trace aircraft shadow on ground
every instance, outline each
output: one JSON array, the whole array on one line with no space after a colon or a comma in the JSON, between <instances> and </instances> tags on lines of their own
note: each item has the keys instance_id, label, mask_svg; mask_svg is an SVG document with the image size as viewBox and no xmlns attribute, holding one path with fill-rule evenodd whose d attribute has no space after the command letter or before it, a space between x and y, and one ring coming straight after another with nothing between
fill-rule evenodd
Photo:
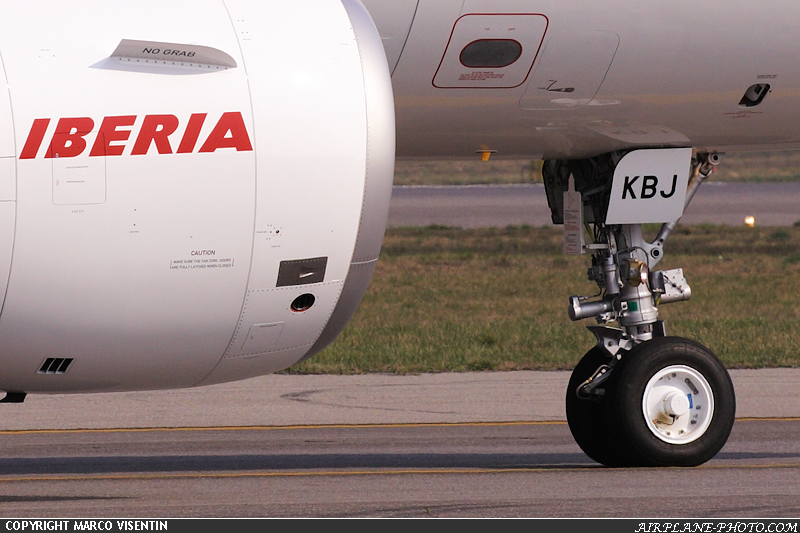
<instances>
[{"instance_id":1,"label":"aircraft shadow on ground","mask_svg":"<svg viewBox=\"0 0 800 533\"><path fill-rule=\"evenodd\" d=\"M564 454L390 454L333 454L222 455L160 456L114 456L0 459L0 470L5 476L26 475L142 473L194 472L210 474L224 472L311 470L372 469L553 469L601 467L585 455L572 453Z\"/></svg>"}]
</instances>

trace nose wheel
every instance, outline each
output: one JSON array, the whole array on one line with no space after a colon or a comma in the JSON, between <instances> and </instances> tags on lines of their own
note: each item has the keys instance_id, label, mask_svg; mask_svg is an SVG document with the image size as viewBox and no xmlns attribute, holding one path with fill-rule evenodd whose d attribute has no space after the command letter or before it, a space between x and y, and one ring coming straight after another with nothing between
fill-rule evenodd
<instances>
[{"instance_id":1,"label":"nose wheel","mask_svg":"<svg viewBox=\"0 0 800 533\"><path fill-rule=\"evenodd\" d=\"M601 348L594 348L588 352L574 370L567 393L567 419L577 444L593 459L608 466L696 466L709 460L724 446L733 426L735 414L735 396L733 386L726 369L711 351L694 341L677 337L660 337L637 345L623 354L611 372L611 376L588 395L580 387L597 369L611 359Z\"/></svg>"},{"instance_id":2,"label":"nose wheel","mask_svg":"<svg viewBox=\"0 0 800 533\"><path fill-rule=\"evenodd\" d=\"M618 448L618 444L615 440L609 424L606 402L604 396L597 394L588 394L579 390L596 372L603 365L607 365L611 359L609 354L604 350L598 347L594 347L585 354L573 371L567 388L566 399L566 411L568 424L573 437L582 450L593 460L607 466L623 466Z\"/></svg>"}]
</instances>

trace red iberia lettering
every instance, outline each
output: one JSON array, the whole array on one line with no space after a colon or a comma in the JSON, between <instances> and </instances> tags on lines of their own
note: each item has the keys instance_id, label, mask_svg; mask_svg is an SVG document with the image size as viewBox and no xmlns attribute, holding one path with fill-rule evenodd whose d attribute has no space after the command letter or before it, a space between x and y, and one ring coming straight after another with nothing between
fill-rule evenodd
<instances>
[{"instance_id":1,"label":"red iberia lettering","mask_svg":"<svg viewBox=\"0 0 800 533\"><path fill-rule=\"evenodd\" d=\"M199 152L212 152L218 149L232 147L239 151L252 151L252 147L241 113L237 112L224 113L201 148Z\"/></svg>"},{"instance_id":2,"label":"red iberia lettering","mask_svg":"<svg viewBox=\"0 0 800 533\"><path fill-rule=\"evenodd\" d=\"M175 135L181 127L181 118L171 114L145 115L137 131L135 127L139 118L135 115L108 116L101 119L99 129L95 130L95 121L89 117L59 118L49 140L44 158L76 157L85 153L89 142L92 142L89 157L133 155L148 155L154 145L156 154L175 154L212 153L218 150L231 148L237 151L253 151L252 142L241 112L224 112L202 142L200 138L207 118L207 113L196 113L189 116L182 133ZM20 155L20 159L35 159L39 154L41 147L47 140L51 119L39 118L33 121ZM177 142L177 151L172 150ZM133 139L132 146L127 150Z\"/></svg>"},{"instance_id":3,"label":"red iberia lettering","mask_svg":"<svg viewBox=\"0 0 800 533\"><path fill-rule=\"evenodd\" d=\"M169 136L178 128L179 122L178 118L173 115L147 115L145 118L136 141L132 150L131 155L142 155L146 154L151 144L154 143L159 154L172 154L172 149L169 140Z\"/></svg>"},{"instance_id":4,"label":"red iberia lettering","mask_svg":"<svg viewBox=\"0 0 800 533\"><path fill-rule=\"evenodd\" d=\"M50 119L35 119L20 155L20 159L34 159L36 156L41 145L50 122Z\"/></svg>"},{"instance_id":5,"label":"red iberia lettering","mask_svg":"<svg viewBox=\"0 0 800 533\"><path fill-rule=\"evenodd\" d=\"M89 156L104 156L122 155L125 145L112 145L111 143L117 141L127 141L131 134L131 130L118 130L119 127L128 127L133 126L137 116L115 116L104 118Z\"/></svg>"},{"instance_id":6,"label":"red iberia lettering","mask_svg":"<svg viewBox=\"0 0 800 533\"><path fill-rule=\"evenodd\" d=\"M207 114L202 113L200 114L192 114L187 125L184 135L178 148L177 153L192 153L195 147Z\"/></svg>"},{"instance_id":7,"label":"red iberia lettering","mask_svg":"<svg viewBox=\"0 0 800 533\"><path fill-rule=\"evenodd\" d=\"M47 158L60 157L75 157L81 154L85 149L87 144L84 138L87 134L91 132L94 126L94 121L88 117L80 117L76 118L61 118L58 123L45 157Z\"/></svg>"}]
</instances>

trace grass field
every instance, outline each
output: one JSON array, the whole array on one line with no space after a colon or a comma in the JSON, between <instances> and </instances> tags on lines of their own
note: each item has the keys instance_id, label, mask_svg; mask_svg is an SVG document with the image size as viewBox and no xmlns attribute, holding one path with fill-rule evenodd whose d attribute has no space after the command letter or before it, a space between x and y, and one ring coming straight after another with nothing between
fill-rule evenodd
<instances>
[{"instance_id":1,"label":"grass field","mask_svg":"<svg viewBox=\"0 0 800 533\"><path fill-rule=\"evenodd\" d=\"M565 256L561 254L562 229L520 227L468 230L441 227L389 229L371 286L351 323L332 346L289 372L307 373L422 372L532 369L571 369L595 340L584 326L594 321L571 322L566 313L568 296L596 294L598 288L585 278L590 256ZM658 269L682 268L693 290L692 300L661 306L668 333L696 339L714 351L731 368L800 366L800 227L778 228L717 227L705 226L679 227L666 243L666 255Z\"/></svg>"},{"instance_id":2,"label":"grass field","mask_svg":"<svg viewBox=\"0 0 800 533\"><path fill-rule=\"evenodd\" d=\"M488 162L481 162L477 157L471 160L455 161L398 161L396 165L395 185L449 185L541 182L541 161L492 159ZM722 161L711 179L715 181L789 181L800 180L800 151L774 151L770 152L736 153L723 154Z\"/></svg>"},{"instance_id":3,"label":"grass field","mask_svg":"<svg viewBox=\"0 0 800 533\"><path fill-rule=\"evenodd\" d=\"M595 341L584 325L594 321L570 322L566 310L569 295L595 295L597 287L585 279L589 256L572 257L561 254L561 228L518 228L463 230L454 228L432 227L388 230L373 281L353 320L333 345L309 361L287 371L300 373L427 372L531 369L571 369ZM665 258L658 269L683 268L694 294L690 301L661 306L661 316L667 320L667 333L695 339L712 348L729 368L800 366L800 227L770 228L682 226L667 241ZM493 159L487 163L476 161L397 161L395 185L439 185L541 182L541 162ZM784 181L800 179L800 152L779 151L725 155L712 181Z\"/></svg>"}]
</instances>

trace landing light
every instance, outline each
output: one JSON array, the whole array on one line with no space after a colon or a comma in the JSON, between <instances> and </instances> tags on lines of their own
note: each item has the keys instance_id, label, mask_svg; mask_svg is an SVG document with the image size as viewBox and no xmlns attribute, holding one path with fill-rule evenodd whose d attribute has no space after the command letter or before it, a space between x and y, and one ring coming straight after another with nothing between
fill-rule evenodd
<instances>
[{"instance_id":1,"label":"landing light","mask_svg":"<svg viewBox=\"0 0 800 533\"><path fill-rule=\"evenodd\" d=\"M755 218L752 216L747 216L744 221L745 225L746 225L751 228L753 228L755 224Z\"/></svg>"},{"instance_id":2,"label":"landing light","mask_svg":"<svg viewBox=\"0 0 800 533\"><path fill-rule=\"evenodd\" d=\"M629 282L632 287L636 287L641 284L647 284L649 276L649 267L643 262L637 260L633 260L628 264L630 265L629 276Z\"/></svg>"}]
</instances>

